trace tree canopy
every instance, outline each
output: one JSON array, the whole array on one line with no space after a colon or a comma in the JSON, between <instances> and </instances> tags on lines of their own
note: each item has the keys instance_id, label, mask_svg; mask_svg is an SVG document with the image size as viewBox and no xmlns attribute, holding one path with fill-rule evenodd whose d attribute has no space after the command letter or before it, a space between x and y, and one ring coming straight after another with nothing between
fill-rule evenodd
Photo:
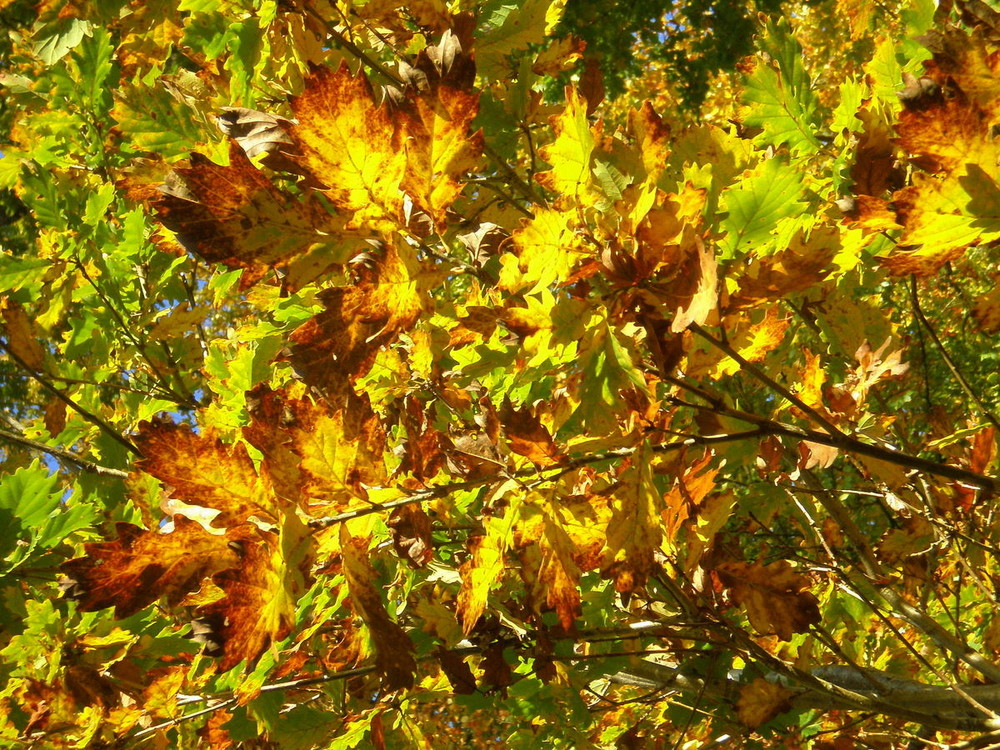
<instances>
[{"instance_id":1,"label":"tree canopy","mask_svg":"<svg viewBox=\"0 0 1000 750\"><path fill-rule=\"evenodd\" d=\"M0 222L0 743L13 748L177 747L314 749L440 747L610 748L793 747L984 747L1000 741L1000 520L996 510L1000 356L1000 13L981 0L765 2L599 3L569 0L84 0L0 1Z\"/></svg>"}]
</instances>

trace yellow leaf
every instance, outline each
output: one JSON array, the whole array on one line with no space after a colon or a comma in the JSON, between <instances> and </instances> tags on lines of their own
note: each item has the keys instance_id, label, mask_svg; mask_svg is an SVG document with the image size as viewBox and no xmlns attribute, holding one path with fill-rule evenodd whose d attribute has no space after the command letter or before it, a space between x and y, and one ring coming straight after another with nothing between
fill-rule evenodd
<instances>
[{"instance_id":1,"label":"yellow leaf","mask_svg":"<svg viewBox=\"0 0 1000 750\"><path fill-rule=\"evenodd\" d=\"M444 228L446 211L464 186L458 178L474 168L484 148L482 131L470 135L470 124L478 112L478 92L474 89L475 67L470 57L463 53L455 37L447 32L438 47L422 50L414 66L424 76L419 93L399 111L406 152L406 171L401 185L417 207L428 214L439 228ZM446 67L440 58L447 57L449 61Z\"/></svg>"},{"instance_id":2,"label":"yellow leaf","mask_svg":"<svg viewBox=\"0 0 1000 750\"><path fill-rule=\"evenodd\" d=\"M608 525L607 541L602 568L605 575L614 579L616 591L627 594L643 584L653 568L655 550L659 548L662 537L660 513L663 505L663 498L653 482L652 465L655 458L647 442L634 455L620 478L612 502L612 515Z\"/></svg>"},{"instance_id":3,"label":"yellow leaf","mask_svg":"<svg viewBox=\"0 0 1000 750\"><path fill-rule=\"evenodd\" d=\"M327 190L327 195L336 207L353 215L348 228L367 227L374 230L389 232L401 224L403 213L403 195L400 188L406 166L407 158L400 131L388 106L377 104L371 85L364 75L351 76L345 61L337 70L321 69L308 80L304 92L292 100L292 111L299 122L291 127L290 134L301 152L300 162Z\"/></svg>"},{"instance_id":4,"label":"yellow leaf","mask_svg":"<svg viewBox=\"0 0 1000 750\"><path fill-rule=\"evenodd\" d=\"M556 136L554 142L540 149L541 157L553 166L551 170L536 175L536 180L546 188L563 196L573 198L582 206L592 206L601 196L593 190L591 175L591 158L595 143L595 138L587 118L587 106L574 87L566 87L566 106L562 113L551 118L550 123Z\"/></svg>"},{"instance_id":5,"label":"yellow leaf","mask_svg":"<svg viewBox=\"0 0 1000 750\"><path fill-rule=\"evenodd\" d=\"M457 598L457 611L463 626L463 632L467 635L474 629L485 608L489 592L499 581L505 568L505 556L512 542L513 529L520 516L521 499L513 498L501 517L488 518L485 522L486 535L470 539L471 556L461 569L462 584Z\"/></svg>"},{"instance_id":6,"label":"yellow leaf","mask_svg":"<svg viewBox=\"0 0 1000 750\"><path fill-rule=\"evenodd\" d=\"M516 254L501 255L500 289L508 292L528 294L566 281L582 253L581 243L569 225L572 215L568 212L551 209L538 209L534 217L512 235Z\"/></svg>"}]
</instances>

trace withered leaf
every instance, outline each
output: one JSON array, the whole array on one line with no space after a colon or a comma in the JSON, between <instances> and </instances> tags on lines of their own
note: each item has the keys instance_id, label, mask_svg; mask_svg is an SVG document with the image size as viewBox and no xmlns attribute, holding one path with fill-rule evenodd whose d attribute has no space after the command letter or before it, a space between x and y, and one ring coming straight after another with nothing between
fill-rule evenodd
<instances>
[{"instance_id":1,"label":"withered leaf","mask_svg":"<svg viewBox=\"0 0 1000 750\"><path fill-rule=\"evenodd\" d=\"M178 516L174 522L174 529L168 533L145 529L126 523L116 524L118 538L114 541L85 544L85 556L64 563L61 568L66 577L63 586L67 596L77 600L81 611L93 611L109 607L115 607L115 617L119 619L128 617L165 596L170 606L178 605L185 595L199 588L204 580L222 571L242 565L239 551L254 534L253 528L245 526L230 528L224 536L210 533L196 522Z\"/></svg>"},{"instance_id":2,"label":"withered leaf","mask_svg":"<svg viewBox=\"0 0 1000 750\"><path fill-rule=\"evenodd\" d=\"M134 441L144 457L136 463L137 468L159 479L176 498L187 503L221 511L213 525L223 527L244 521L252 514L261 514L272 519L276 517L276 509L282 503L274 496L268 476L259 476L243 445L227 446L209 430L197 435L188 425L178 424L162 419L140 423Z\"/></svg>"},{"instance_id":3,"label":"withered leaf","mask_svg":"<svg viewBox=\"0 0 1000 750\"><path fill-rule=\"evenodd\" d=\"M297 602L307 589L312 561L312 538L309 530L292 509L282 515L278 533L255 530L256 534L245 539L240 546L240 567L225 570L215 575L212 580L225 594L221 599L198 608L197 612L202 622L208 625L209 631L203 636L215 645L222 657L219 669L225 671L245 661L251 666L270 645L285 638L293 629Z\"/></svg>"},{"instance_id":4,"label":"withered leaf","mask_svg":"<svg viewBox=\"0 0 1000 750\"><path fill-rule=\"evenodd\" d=\"M544 466L551 466L559 461L561 454L548 431L537 417L528 409L518 409L507 399L500 410L499 416L510 445L510 450L519 455L525 456L535 463Z\"/></svg>"},{"instance_id":5,"label":"withered leaf","mask_svg":"<svg viewBox=\"0 0 1000 750\"><path fill-rule=\"evenodd\" d=\"M792 691L770 682L762 678L757 678L748 684L741 687L736 706L739 721L749 728L754 729L772 719L781 713L791 709L790 699L793 695Z\"/></svg>"},{"instance_id":6,"label":"withered leaf","mask_svg":"<svg viewBox=\"0 0 1000 750\"><path fill-rule=\"evenodd\" d=\"M330 213L316 200L296 198L282 192L250 160L237 143L230 145L230 165L222 166L197 153L192 155L189 167L175 170L159 197L151 203L161 222L174 233L185 248L208 261L245 269L241 283L245 288L261 278L271 267L285 263L319 243L324 243L329 249L328 263L343 263L357 251L353 242L327 244L331 236L345 234L344 220Z\"/></svg>"},{"instance_id":7,"label":"withered leaf","mask_svg":"<svg viewBox=\"0 0 1000 750\"><path fill-rule=\"evenodd\" d=\"M790 640L795 633L802 633L821 621L817 598L807 589L811 582L806 576L796 573L787 561L779 561L769 564L737 562L720 564L716 569L719 578L730 592L734 601L744 606L751 624L762 635L774 634L783 640Z\"/></svg>"},{"instance_id":8,"label":"withered leaf","mask_svg":"<svg viewBox=\"0 0 1000 750\"><path fill-rule=\"evenodd\" d=\"M368 538L352 536L343 525L341 531L341 547L343 558L343 568L352 605L357 614L362 618L370 633L374 645L376 665L387 690L405 689L413 686L416 663L413 654L415 647L406 632L390 618L380 595L373 583L377 577L369 559Z\"/></svg>"},{"instance_id":9,"label":"withered leaf","mask_svg":"<svg viewBox=\"0 0 1000 750\"><path fill-rule=\"evenodd\" d=\"M390 514L387 523L393 533L393 544L397 554L413 567L420 568L430 562L434 553L431 522L430 518L418 505L407 505L394 509Z\"/></svg>"},{"instance_id":10,"label":"withered leaf","mask_svg":"<svg viewBox=\"0 0 1000 750\"><path fill-rule=\"evenodd\" d=\"M307 384L332 393L342 393L351 380L367 372L379 349L392 341L415 323L427 304L422 272L411 248L402 245L387 247L383 256L372 269L359 270L360 279L356 285L327 289L319 294L324 310L293 332L290 360Z\"/></svg>"}]
</instances>

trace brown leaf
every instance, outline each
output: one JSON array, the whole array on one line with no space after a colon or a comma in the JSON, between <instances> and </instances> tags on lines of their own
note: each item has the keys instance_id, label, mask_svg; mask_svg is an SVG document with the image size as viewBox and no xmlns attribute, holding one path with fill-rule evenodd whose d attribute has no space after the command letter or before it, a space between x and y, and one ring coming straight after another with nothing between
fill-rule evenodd
<instances>
[{"instance_id":1,"label":"brown leaf","mask_svg":"<svg viewBox=\"0 0 1000 750\"><path fill-rule=\"evenodd\" d=\"M295 198L280 191L249 159L237 143L233 142L230 148L230 165L222 166L197 153L191 156L190 167L175 170L159 198L151 203L161 222L176 234L178 240L185 248L210 262L220 262L231 268L246 269L241 282L244 289L261 278L271 267L284 264L319 243L328 243L330 236L344 236L344 221L330 213L318 201ZM345 262L358 251L354 241L330 246L326 258L327 265Z\"/></svg>"},{"instance_id":2,"label":"brown leaf","mask_svg":"<svg viewBox=\"0 0 1000 750\"><path fill-rule=\"evenodd\" d=\"M2 319L2 331L6 339L6 347L33 371L41 371L45 362L45 351L40 342L42 337L20 303L8 296L2 296L0 300L0 319Z\"/></svg>"},{"instance_id":3,"label":"brown leaf","mask_svg":"<svg viewBox=\"0 0 1000 750\"><path fill-rule=\"evenodd\" d=\"M439 647L435 652L443 671L447 677L455 694L460 695L468 695L476 692L476 681L471 669L463 657L453 651Z\"/></svg>"},{"instance_id":4,"label":"brown leaf","mask_svg":"<svg viewBox=\"0 0 1000 750\"><path fill-rule=\"evenodd\" d=\"M180 517L175 519L173 532L165 533L155 530L148 530L126 523L116 524L118 538L114 541L84 544L85 556L65 562L61 568L66 577L62 584L67 596L77 600L81 611L93 611L114 606L117 619L128 617L165 596L170 606L178 605L185 595L198 589L204 580L224 570L240 565L239 549L253 536L253 530L246 526L229 529L225 536L208 533L199 523Z\"/></svg>"},{"instance_id":5,"label":"brown leaf","mask_svg":"<svg viewBox=\"0 0 1000 750\"><path fill-rule=\"evenodd\" d=\"M367 538L351 536L346 527L341 526L341 544L344 571L352 606L368 628L374 645L376 667L383 677L384 686L388 690L408 689L413 686L416 662L413 656L414 645L404 630L390 619L379 593L372 582L378 579L369 559L369 542Z\"/></svg>"},{"instance_id":6,"label":"brown leaf","mask_svg":"<svg viewBox=\"0 0 1000 750\"><path fill-rule=\"evenodd\" d=\"M410 328L424 311L428 304L420 269L412 249L404 245L388 247L373 269L361 269L359 282L351 286L326 289L318 295L325 309L293 332L290 360L305 382L329 393L340 393L355 378L366 373L380 348L395 340L399 333Z\"/></svg>"},{"instance_id":7,"label":"brown leaf","mask_svg":"<svg viewBox=\"0 0 1000 750\"><path fill-rule=\"evenodd\" d=\"M894 181L895 150L891 140L893 133L890 125L870 109L864 107L855 116L864 123L864 129L859 137L855 150L855 159L850 170L854 194L881 197Z\"/></svg>"},{"instance_id":8,"label":"brown leaf","mask_svg":"<svg viewBox=\"0 0 1000 750\"><path fill-rule=\"evenodd\" d=\"M738 562L721 564L715 569L721 581L729 590L734 601L744 606L751 624L762 635L774 634L783 640L790 640L795 633L807 632L810 626L820 622L821 618L816 597L806 590L810 583L808 578L795 572L787 561L780 561L767 565Z\"/></svg>"},{"instance_id":9,"label":"brown leaf","mask_svg":"<svg viewBox=\"0 0 1000 750\"><path fill-rule=\"evenodd\" d=\"M256 530L255 536L248 535L239 546L240 566L223 571L213 576L213 583L225 592L224 598L198 608L199 621L207 627L206 637L214 644L222 657L219 669L225 671L245 661L251 666L270 645L284 639L294 628L297 601L307 589L312 561L312 535L292 509L281 518L278 533Z\"/></svg>"},{"instance_id":10,"label":"brown leaf","mask_svg":"<svg viewBox=\"0 0 1000 750\"><path fill-rule=\"evenodd\" d=\"M537 417L528 408L517 410L507 398L503 404L499 415L512 452L526 457L540 466L550 466L559 462L562 456L548 431Z\"/></svg>"},{"instance_id":11,"label":"brown leaf","mask_svg":"<svg viewBox=\"0 0 1000 750\"><path fill-rule=\"evenodd\" d=\"M763 678L757 678L748 684L741 687L736 706L739 721L750 729L754 729L774 718L781 713L791 710L790 698L795 694L791 691L767 681Z\"/></svg>"},{"instance_id":12,"label":"brown leaf","mask_svg":"<svg viewBox=\"0 0 1000 750\"><path fill-rule=\"evenodd\" d=\"M434 552L432 535L431 518L417 505L407 505L396 509L390 513L387 524L393 533L393 544L398 555L414 568L421 568L432 560Z\"/></svg>"}]
</instances>

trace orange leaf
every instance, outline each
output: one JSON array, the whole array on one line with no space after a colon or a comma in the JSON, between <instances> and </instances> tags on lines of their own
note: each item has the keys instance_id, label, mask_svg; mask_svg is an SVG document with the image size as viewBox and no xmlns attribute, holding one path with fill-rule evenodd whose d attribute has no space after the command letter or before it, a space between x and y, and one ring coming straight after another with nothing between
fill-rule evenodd
<instances>
[{"instance_id":1,"label":"orange leaf","mask_svg":"<svg viewBox=\"0 0 1000 750\"><path fill-rule=\"evenodd\" d=\"M7 340L6 345L12 353L19 357L31 370L40 371L43 367L45 359L45 351L39 342L41 338L34 325L21 304L10 297L5 296L0 299L0 318L3 322L2 330Z\"/></svg>"},{"instance_id":2,"label":"orange leaf","mask_svg":"<svg viewBox=\"0 0 1000 750\"><path fill-rule=\"evenodd\" d=\"M389 106L377 104L371 85L363 74L352 76L345 61L336 71L322 68L307 80L303 93L293 99L290 106L298 123L291 127L290 133L301 154L297 159L327 190L327 196L337 208L353 215L348 228L368 227L377 231L391 231L401 222L403 215L403 194L400 188L407 160L403 137Z\"/></svg>"},{"instance_id":3,"label":"orange leaf","mask_svg":"<svg viewBox=\"0 0 1000 750\"><path fill-rule=\"evenodd\" d=\"M387 247L384 255L374 267L360 270L358 283L351 286L326 289L318 295L325 309L292 333L291 363L307 383L330 393L342 392L349 381L367 372L380 348L395 340L399 333L410 328L429 305L425 289L428 280L421 271L411 247L401 245Z\"/></svg>"},{"instance_id":4,"label":"orange leaf","mask_svg":"<svg viewBox=\"0 0 1000 750\"><path fill-rule=\"evenodd\" d=\"M163 597L173 606L178 605L184 596L200 587L204 579L241 563L236 549L253 536L254 530L246 526L229 529L225 536L211 534L196 522L178 516L173 532L165 533L154 530L145 530L127 523L117 523L118 540L85 544L85 556L63 563L62 569L68 579L63 584L68 596L78 600L81 611L93 611L114 606L117 619L128 617Z\"/></svg>"},{"instance_id":5,"label":"orange leaf","mask_svg":"<svg viewBox=\"0 0 1000 750\"><path fill-rule=\"evenodd\" d=\"M222 657L219 669L225 671L245 661L251 666L269 646L285 638L294 628L297 601L307 589L312 558L312 539L310 531L292 509L282 516L278 533L257 530L256 537L247 537L239 547L239 567L229 569L215 575L212 581L226 594L223 598L198 608L199 621L208 639Z\"/></svg>"},{"instance_id":6,"label":"orange leaf","mask_svg":"<svg viewBox=\"0 0 1000 750\"><path fill-rule=\"evenodd\" d=\"M242 445L227 446L209 430L199 435L186 425L156 419L141 423L133 440L144 456L136 463L139 469L157 478L168 488L173 497L187 503L221 511L213 523L219 528L242 522L255 513L274 518L279 501L274 495L267 477L258 476L252 461Z\"/></svg>"},{"instance_id":7,"label":"orange leaf","mask_svg":"<svg viewBox=\"0 0 1000 750\"><path fill-rule=\"evenodd\" d=\"M280 191L249 159L237 143L230 144L230 164L223 167L196 153L191 156L190 167L175 170L161 196L152 201L152 206L165 226L176 234L178 241L187 249L210 262L220 262L231 268L246 268L241 284L244 289L262 277L270 267L286 263L318 243L328 243L330 235L343 235L345 222L330 213L317 202L297 199ZM330 249L326 264L345 262L357 251L354 244L350 243L338 250Z\"/></svg>"},{"instance_id":8,"label":"orange leaf","mask_svg":"<svg viewBox=\"0 0 1000 750\"><path fill-rule=\"evenodd\" d=\"M558 462L561 455L551 436L540 420L527 409L518 410L507 399L500 410L500 418L511 449L516 454L521 455L542 466L550 466Z\"/></svg>"}]
</instances>

